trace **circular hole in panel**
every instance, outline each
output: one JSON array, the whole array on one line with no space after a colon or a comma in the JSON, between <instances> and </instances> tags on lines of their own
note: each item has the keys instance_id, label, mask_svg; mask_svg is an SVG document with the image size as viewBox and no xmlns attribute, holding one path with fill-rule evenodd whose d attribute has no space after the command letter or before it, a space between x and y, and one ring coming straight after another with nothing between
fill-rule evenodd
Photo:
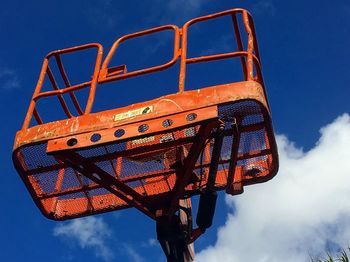
<instances>
[{"instance_id":1,"label":"circular hole in panel","mask_svg":"<svg viewBox=\"0 0 350 262\"><path fill-rule=\"evenodd\" d=\"M146 114L151 112L151 107L147 107L143 109L142 114Z\"/></svg>"},{"instance_id":2,"label":"circular hole in panel","mask_svg":"<svg viewBox=\"0 0 350 262\"><path fill-rule=\"evenodd\" d=\"M143 124L138 127L138 131L141 133L146 132L149 128L150 127L146 124Z\"/></svg>"},{"instance_id":3,"label":"circular hole in panel","mask_svg":"<svg viewBox=\"0 0 350 262\"><path fill-rule=\"evenodd\" d=\"M196 119L197 118L197 114L193 113L191 113L187 115L186 118L187 121L192 121Z\"/></svg>"},{"instance_id":4,"label":"circular hole in panel","mask_svg":"<svg viewBox=\"0 0 350 262\"><path fill-rule=\"evenodd\" d=\"M120 138L118 137L122 137L125 133L125 130L123 129L119 129L114 132L114 136Z\"/></svg>"},{"instance_id":5,"label":"circular hole in panel","mask_svg":"<svg viewBox=\"0 0 350 262\"><path fill-rule=\"evenodd\" d=\"M75 146L78 142L76 138L72 138L68 140L67 143L68 146Z\"/></svg>"},{"instance_id":6,"label":"circular hole in panel","mask_svg":"<svg viewBox=\"0 0 350 262\"><path fill-rule=\"evenodd\" d=\"M90 139L91 141L92 142L96 142L100 140L101 139L101 135L97 133L96 133L92 135Z\"/></svg>"},{"instance_id":7,"label":"circular hole in panel","mask_svg":"<svg viewBox=\"0 0 350 262\"><path fill-rule=\"evenodd\" d=\"M167 128L171 126L173 124L173 120L169 119L167 119L162 122L163 127Z\"/></svg>"}]
</instances>

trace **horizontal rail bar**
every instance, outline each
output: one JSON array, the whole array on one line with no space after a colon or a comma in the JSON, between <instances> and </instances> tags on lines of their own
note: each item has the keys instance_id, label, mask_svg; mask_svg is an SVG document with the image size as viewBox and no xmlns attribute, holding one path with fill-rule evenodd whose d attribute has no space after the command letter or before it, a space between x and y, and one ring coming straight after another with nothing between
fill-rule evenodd
<instances>
[{"instance_id":1,"label":"horizontal rail bar","mask_svg":"<svg viewBox=\"0 0 350 262\"><path fill-rule=\"evenodd\" d=\"M195 18L185 23L181 29L174 25L166 25L145 30L125 35L116 40L113 44L104 61L102 61L102 55L103 47L98 43L91 43L83 45L50 52L45 58L37 86L32 98L32 102L22 128L28 128L30 120L32 116L36 101L39 99L52 96L58 96L68 93L71 98L74 105L80 115L83 113L78 101L73 92L89 86L90 90L87 104L83 114L89 114L94 101L96 88L97 84L101 84L118 80L120 80L160 71L168 68L174 65L181 55L179 82L179 93L183 92L185 83L186 65L196 63L231 58L240 57L245 80L252 80L257 81L263 85L265 95L266 97L266 91L264 87L260 65L259 52L255 35L255 30L251 15L245 10L240 8L236 8L221 12ZM133 38L141 37L146 35L164 31L173 29L174 33L174 47L172 59L166 63L152 67L114 75L108 73L108 66L120 43ZM236 39L239 51L205 56L199 57L187 58L187 41L188 27L195 24L203 21L229 15L232 17L233 29ZM70 84L61 60L60 55L83 50L90 48L97 48L98 52L92 80L72 86ZM67 87L63 89L43 92L40 92L48 65L48 58L55 57L64 82ZM248 37L247 51L243 51L242 39L237 20L237 14L242 14L243 24ZM182 36L182 45L180 50L180 33ZM256 73L254 77L254 69Z\"/></svg>"},{"instance_id":2,"label":"horizontal rail bar","mask_svg":"<svg viewBox=\"0 0 350 262\"><path fill-rule=\"evenodd\" d=\"M51 91L42 92L36 95L33 99L35 101L37 101L39 99L44 97L55 96L71 92L78 90L79 90L90 85L91 83L91 81L87 82L86 82L72 86L67 88Z\"/></svg>"},{"instance_id":3,"label":"horizontal rail bar","mask_svg":"<svg viewBox=\"0 0 350 262\"><path fill-rule=\"evenodd\" d=\"M65 54L78 51L87 49L97 47L95 48L102 49L103 49L102 45L98 43L90 43L82 45L67 48L53 51L48 54L45 58L49 59L49 58L58 54Z\"/></svg>"},{"instance_id":4,"label":"horizontal rail bar","mask_svg":"<svg viewBox=\"0 0 350 262\"><path fill-rule=\"evenodd\" d=\"M234 52L231 52L218 54L205 56L191 58L187 58L186 61L187 64L189 64L201 62L206 62L216 60L226 59L230 58L241 57L245 56L246 57L248 56L248 52L242 51L238 51ZM257 57L254 55L253 54L253 58L257 66L258 65L260 67L259 61Z\"/></svg>"},{"instance_id":5,"label":"horizontal rail bar","mask_svg":"<svg viewBox=\"0 0 350 262\"><path fill-rule=\"evenodd\" d=\"M68 118L72 118L73 116L69 110L64 98L60 93L57 97L65 113ZM52 72L50 68L50 66L48 66L47 69L47 73L52 86L55 91L60 90Z\"/></svg>"},{"instance_id":6,"label":"horizontal rail bar","mask_svg":"<svg viewBox=\"0 0 350 262\"><path fill-rule=\"evenodd\" d=\"M240 8L233 8L235 9L231 9L216 13L203 16L195 18L190 20L184 24L184 28L185 26L189 27L189 26L202 21L207 20L208 20L224 16L238 13L242 13L247 10Z\"/></svg>"},{"instance_id":7,"label":"horizontal rail bar","mask_svg":"<svg viewBox=\"0 0 350 262\"><path fill-rule=\"evenodd\" d=\"M78 90L87 86L91 84L92 88L90 89L89 102L87 108L89 105L91 110L91 99L93 102L93 98L91 98L91 93L94 96L95 89L97 81L103 49L102 45L98 43L91 43L87 44L54 51L50 52L44 59L40 73L38 81L36 86L24 121L22 126L22 130L26 129L28 128L34 112L36 106L36 102L39 98L57 95ZM88 49L90 48L97 48L98 52L95 67L95 71L91 81L80 84L61 90L50 91L41 93L41 89L44 82L45 76L47 72L48 67L50 58L57 55L69 53L82 50Z\"/></svg>"},{"instance_id":8,"label":"horizontal rail bar","mask_svg":"<svg viewBox=\"0 0 350 262\"><path fill-rule=\"evenodd\" d=\"M245 18L251 16L247 11L243 9L238 8L229 10L196 18L189 21L185 23L182 29L182 39L181 60L180 64L179 83L179 92L181 93L185 91L186 66L188 61L187 56L187 42L188 28L193 24L207 20L214 19L220 17L229 15L234 16L238 13L240 13L244 16L243 23L244 21L246 31L248 35L248 40L251 41L252 36L249 27L249 21L247 22ZM253 73L253 68L252 63L253 65L252 53L253 49L249 45L248 41L248 53L247 58L246 69L242 69L247 79L252 80L251 76ZM237 33L236 27L234 32ZM233 23L236 21L232 19ZM240 40L240 35L239 38Z\"/></svg>"},{"instance_id":9,"label":"horizontal rail bar","mask_svg":"<svg viewBox=\"0 0 350 262\"><path fill-rule=\"evenodd\" d=\"M146 30L130 34L124 36L115 41L112 47L106 57L101 67L99 79L99 83L105 83L109 82L128 78L142 75L167 69L168 68L175 64L178 59L179 55L179 46L180 32L178 27L174 25L166 25ZM129 39L140 37L145 35L163 31L167 30L174 30L174 45L173 56L171 60L164 64L144 69L134 71L126 73L119 75L108 75L108 66L119 45L123 42Z\"/></svg>"}]
</instances>

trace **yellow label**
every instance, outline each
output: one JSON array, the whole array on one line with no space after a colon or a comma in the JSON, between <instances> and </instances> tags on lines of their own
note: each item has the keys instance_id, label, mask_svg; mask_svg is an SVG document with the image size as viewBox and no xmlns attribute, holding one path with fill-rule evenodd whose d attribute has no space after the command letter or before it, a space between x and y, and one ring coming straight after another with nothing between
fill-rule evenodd
<instances>
[{"instance_id":1,"label":"yellow label","mask_svg":"<svg viewBox=\"0 0 350 262\"><path fill-rule=\"evenodd\" d=\"M129 118L140 115L147 114L153 112L153 106L146 106L148 107L144 107L132 110L118 114L117 113L114 117L114 121L118 121Z\"/></svg>"},{"instance_id":2,"label":"yellow label","mask_svg":"<svg viewBox=\"0 0 350 262\"><path fill-rule=\"evenodd\" d=\"M143 138L140 139L132 140L132 145L136 145L141 144L153 142L155 140L155 136L152 136Z\"/></svg>"}]
</instances>

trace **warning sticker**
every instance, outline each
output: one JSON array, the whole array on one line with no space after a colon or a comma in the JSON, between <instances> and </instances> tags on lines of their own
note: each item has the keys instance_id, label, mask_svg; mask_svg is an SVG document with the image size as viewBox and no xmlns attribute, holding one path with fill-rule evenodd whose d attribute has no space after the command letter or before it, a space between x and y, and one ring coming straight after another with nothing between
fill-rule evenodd
<instances>
[{"instance_id":1,"label":"warning sticker","mask_svg":"<svg viewBox=\"0 0 350 262\"><path fill-rule=\"evenodd\" d=\"M144 107L132 110L118 114L114 115L114 121L118 121L129 118L140 115L147 114L153 112L153 106L146 106L148 107Z\"/></svg>"},{"instance_id":2,"label":"warning sticker","mask_svg":"<svg viewBox=\"0 0 350 262\"><path fill-rule=\"evenodd\" d=\"M153 142L155 140L155 136L149 136L151 137L147 137L139 139L134 140L130 141L132 142L132 145L137 145L147 143Z\"/></svg>"},{"instance_id":3,"label":"warning sticker","mask_svg":"<svg viewBox=\"0 0 350 262\"><path fill-rule=\"evenodd\" d=\"M160 137L160 143L171 142L169 141L174 141L175 139L173 135L174 134L168 134Z\"/></svg>"}]
</instances>

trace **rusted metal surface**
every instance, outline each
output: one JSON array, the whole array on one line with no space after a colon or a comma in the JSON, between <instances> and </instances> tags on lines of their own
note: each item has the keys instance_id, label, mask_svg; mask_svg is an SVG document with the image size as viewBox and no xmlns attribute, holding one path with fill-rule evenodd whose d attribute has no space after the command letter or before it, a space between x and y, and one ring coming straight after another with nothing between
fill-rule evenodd
<instances>
[{"instance_id":1,"label":"rusted metal surface","mask_svg":"<svg viewBox=\"0 0 350 262\"><path fill-rule=\"evenodd\" d=\"M91 107L94 99L95 91L97 83L99 71L102 58L103 48L101 44L96 43L92 43L75 47L54 51L50 53L45 57L37 84L25 119L23 125L22 130L28 129L36 105L36 101L41 98L52 96L59 96L62 107L65 109L66 105L61 95L65 93L69 93L76 107L80 108L80 106L74 95L74 91L90 86L90 91L85 113L86 114L90 113ZM69 82L66 76L64 71L62 62L59 58L61 54L66 54L83 50L89 49L91 48L97 48L97 53L93 76L91 80L83 83L78 84L73 86L69 86ZM50 75L49 62L49 58L55 57L61 73L65 80L66 88L62 89L57 89L57 84L53 81L54 79L50 77L51 82L55 91L40 92L43 85L46 73ZM42 122L38 117L38 113L36 117L37 122ZM67 110L68 118L70 115Z\"/></svg>"},{"instance_id":2,"label":"rusted metal surface","mask_svg":"<svg viewBox=\"0 0 350 262\"><path fill-rule=\"evenodd\" d=\"M52 122L34 126L28 129L23 129L16 134L14 149L28 143L33 143L80 133L90 132L103 129L116 127L135 122L161 117L179 112L192 110L211 106L222 103L247 99L253 99L260 102L266 108L266 101L264 97L263 87L258 83L254 81L239 82L215 86L196 90L188 91L184 93L171 94L163 97L145 102L134 104L126 107L109 110L102 113L94 113L64 120ZM140 108L148 106L154 106L154 111L146 115L139 115L114 122L114 117L119 114L131 111Z\"/></svg>"},{"instance_id":3,"label":"rusted metal surface","mask_svg":"<svg viewBox=\"0 0 350 262\"><path fill-rule=\"evenodd\" d=\"M45 57L37 84L22 129L16 133L13 155L15 167L38 207L46 217L56 220L62 220L126 208L134 207L155 220L166 217L171 220L179 213L184 224L192 223L192 217L184 217L183 203L190 210L190 197L206 190L223 190L232 195L243 193L244 186L264 182L272 178L278 171L278 156L260 64L260 59L253 21L249 13L242 9L234 9L193 19L180 28L174 25L166 25L126 35L116 40L104 59L102 45L94 43L51 52ZM179 62L180 66L178 72L178 92L151 100L95 113L90 113L95 100L96 89L106 83L158 72L173 66ZM126 65L111 65L111 61L121 43L127 40L170 30L174 37L172 58L164 64L129 72ZM195 57L187 57L187 45L189 29L192 25L228 15L233 26L232 31L236 41L237 50L225 53ZM224 59L238 59L240 63L243 77L241 81L205 87L200 89L187 91L185 85L187 65ZM95 48L96 53L92 77L84 82L72 85L60 56ZM37 101L56 96L65 115L63 120L44 122L37 106ZM50 59L55 61L64 86L60 88L49 65ZM199 228L191 230L185 244L189 245L205 231ZM86 101L80 101L74 92L85 88L89 89ZM45 78L51 83L52 91L41 91ZM72 114L65 99L68 96L78 116ZM220 128L220 146L213 145ZM189 250L190 257L195 256L193 251ZM241 39L248 39L245 44Z\"/></svg>"},{"instance_id":4,"label":"rusted metal surface","mask_svg":"<svg viewBox=\"0 0 350 262\"><path fill-rule=\"evenodd\" d=\"M164 117L160 117L152 120L138 122L107 129L103 129L97 133L102 137L97 141L91 141L91 139L96 132L89 132L73 136L68 136L61 138L48 140L47 153L51 153L58 151L76 149L87 147L95 146L107 143L116 142L133 138L135 142L140 137L146 137L150 134L155 135L159 132L166 130L169 132L184 128L189 125L204 121L210 120L218 118L217 107L208 107L200 109L193 110ZM189 114L197 114L197 118L190 122L185 119ZM139 132L138 128L144 124L148 124L148 129L144 132ZM163 127L163 123L170 119L172 123L172 125ZM124 134L120 136L115 136L115 133L119 130ZM73 145L68 145L72 139L75 139L77 143ZM158 143L160 141L153 141Z\"/></svg>"},{"instance_id":5,"label":"rusted metal surface","mask_svg":"<svg viewBox=\"0 0 350 262\"><path fill-rule=\"evenodd\" d=\"M68 111L62 97L63 94L68 93L71 98L74 105L81 115L83 112L73 92L89 86L90 90L84 114L90 114L95 96L96 86L104 83L147 74L163 70L175 64L180 56L179 89L179 94L185 90L185 86L186 64L205 62L215 60L239 57L242 62L242 70L245 76L245 81L256 80L264 88L259 61L259 53L255 36L255 32L250 14L246 10L240 9L233 9L211 15L196 18L189 21L180 29L174 25L170 25L162 26L126 35L118 39L113 45L103 62L101 67L103 47L97 43L93 43L51 52L45 57L38 82L26 117L22 129L27 129L34 112L36 101L43 98L51 96L57 96L60 100L62 106L68 117L72 117ZM127 72L126 68L121 65L109 67L110 62L118 47L121 43L130 39L160 32L170 30L174 31L174 35L173 58L165 64L131 72ZM237 42L238 50L234 52L194 58L187 58L187 37L189 27L194 24L228 15L232 16L235 38ZM71 86L65 72L63 64L60 58L60 55L88 49L97 47L97 53L94 71L91 81L86 82ZM48 64L50 58L55 58L62 76L64 80L66 87L62 89L58 89L53 78L50 76L54 91L41 92L42 85L46 74L50 75L50 71ZM244 27L248 37L247 50L244 52L240 32L238 28L237 14L242 14ZM40 122L37 111L35 119ZM254 76L254 67L256 70L256 76ZM181 49L179 45L180 40L181 41ZM180 30L182 34L180 37Z\"/></svg>"},{"instance_id":6,"label":"rusted metal surface","mask_svg":"<svg viewBox=\"0 0 350 262\"><path fill-rule=\"evenodd\" d=\"M238 51L230 53L212 55L210 56L194 58L187 58L187 48L181 48L181 64L179 80L179 92L183 92L185 88L186 65L190 63L204 62L232 57L240 57L242 64L242 70L246 81L254 80L253 63L259 63L259 52L255 49L254 45L255 33L254 28L251 27L250 24L252 20L250 14L246 10L242 9L233 9L214 14L196 18L189 21L183 26L182 33L182 46L187 46L187 39L188 29L190 26L203 21L214 19L225 16L231 15L234 28L235 36L237 43L238 47ZM248 47L246 51L243 51L243 46L240 32L238 28L237 14L242 14L244 27L248 36ZM256 68L259 72L257 74L256 80L261 83L263 83L262 77L261 75L260 66L256 66ZM245 61L245 57L247 57L247 61Z\"/></svg>"}]
</instances>

